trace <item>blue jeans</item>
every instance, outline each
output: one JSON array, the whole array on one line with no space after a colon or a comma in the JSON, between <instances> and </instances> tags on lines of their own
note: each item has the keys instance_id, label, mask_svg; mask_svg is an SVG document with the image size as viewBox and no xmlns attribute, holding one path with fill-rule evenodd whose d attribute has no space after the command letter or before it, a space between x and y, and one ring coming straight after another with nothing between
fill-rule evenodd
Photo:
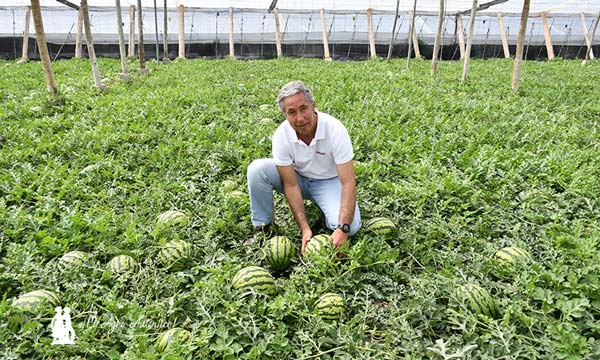
<instances>
[{"instance_id":1,"label":"blue jeans","mask_svg":"<svg viewBox=\"0 0 600 360\"><path fill-rule=\"evenodd\" d=\"M283 194L283 186L274 159L256 159L248 166L247 175L253 226L259 226L269 224L273 221L274 213L273 190ZM296 174L297 179L303 198L315 202L324 214L327 227L333 230L337 227L341 202L341 184L338 177L327 179L312 179ZM361 228L361 219L358 205L356 205L353 220L350 227L349 235L353 235Z\"/></svg>"}]
</instances>

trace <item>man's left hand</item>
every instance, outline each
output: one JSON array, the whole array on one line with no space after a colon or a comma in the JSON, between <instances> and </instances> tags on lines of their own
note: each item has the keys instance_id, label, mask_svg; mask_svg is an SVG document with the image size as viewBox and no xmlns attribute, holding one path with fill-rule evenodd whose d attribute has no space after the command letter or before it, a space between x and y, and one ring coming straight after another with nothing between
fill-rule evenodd
<instances>
[{"instance_id":1,"label":"man's left hand","mask_svg":"<svg viewBox=\"0 0 600 360\"><path fill-rule=\"evenodd\" d=\"M331 238L332 241L334 246L339 247L337 248L341 247L348 238L348 234L343 232L342 230L338 228L332 233Z\"/></svg>"}]
</instances>

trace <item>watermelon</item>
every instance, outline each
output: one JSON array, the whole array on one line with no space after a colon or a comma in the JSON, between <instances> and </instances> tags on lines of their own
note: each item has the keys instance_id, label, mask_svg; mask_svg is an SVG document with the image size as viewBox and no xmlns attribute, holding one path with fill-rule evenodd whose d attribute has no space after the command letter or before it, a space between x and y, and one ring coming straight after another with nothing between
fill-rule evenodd
<instances>
[{"instance_id":1,"label":"watermelon","mask_svg":"<svg viewBox=\"0 0 600 360\"><path fill-rule=\"evenodd\" d=\"M467 307L473 313L486 315L495 318L499 316L498 306L487 290L475 284L467 284L459 287L456 291L458 296Z\"/></svg>"},{"instance_id":2,"label":"watermelon","mask_svg":"<svg viewBox=\"0 0 600 360\"><path fill-rule=\"evenodd\" d=\"M319 253L322 249L328 247L332 244L331 237L326 234L318 234L320 235L313 236L306 246L305 251L305 255L309 256L315 254Z\"/></svg>"},{"instance_id":3,"label":"watermelon","mask_svg":"<svg viewBox=\"0 0 600 360\"><path fill-rule=\"evenodd\" d=\"M390 219L383 217L376 217L369 220L364 223L364 227L366 231L371 232L377 235L387 236L388 235L393 235L397 230L395 225Z\"/></svg>"},{"instance_id":4,"label":"watermelon","mask_svg":"<svg viewBox=\"0 0 600 360\"><path fill-rule=\"evenodd\" d=\"M69 268L76 267L81 265L89 258L89 254L85 252L74 250L76 251L71 251L64 254L58 261L57 266L59 271L64 271Z\"/></svg>"},{"instance_id":5,"label":"watermelon","mask_svg":"<svg viewBox=\"0 0 600 360\"><path fill-rule=\"evenodd\" d=\"M184 329L180 328L172 328L160 334L157 340L157 347L159 351L163 352L168 350L171 344L171 342L176 340L180 343L184 343L188 342L191 338L190 332Z\"/></svg>"},{"instance_id":6,"label":"watermelon","mask_svg":"<svg viewBox=\"0 0 600 360\"><path fill-rule=\"evenodd\" d=\"M187 222L187 215L181 211L175 210L169 210L160 214L157 219L157 225L162 226L175 225L179 225L183 224Z\"/></svg>"},{"instance_id":7,"label":"watermelon","mask_svg":"<svg viewBox=\"0 0 600 360\"><path fill-rule=\"evenodd\" d=\"M273 295L276 291L276 287L273 276L264 268L257 266L248 266L238 271L235 275L232 281L233 287L238 290L244 291L249 290L253 290L266 295Z\"/></svg>"},{"instance_id":8,"label":"watermelon","mask_svg":"<svg viewBox=\"0 0 600 360\"><path fill-rule=\"evenodd\" d=\"M108 269L115 274L120 274L133 271L137 268L137 264L134 259L130 256L126 255L118 255L109 261L108 265Z\"/></svg>"},{"instance_id":9,"label":"watermelon","mask_svg":"<svg viewBox=\"0 0 600 360\"><path fill-rule=\"evenodd\" d=\"M494 254L494 258L506 264L513 264L519 262L524 262L528 261L532 259L530 254L526 251L520 248L516 247L506 247L499 250Z\"/></svg>"},{"instance_id":10,"label":"watermelon","mask_svg":"<svg viewBox=\"0 0 600 360\"><path fill-rule=\"evenodd\" d=\"M315 309L317 313L322 319L327 320L334 320L339 319L345 310L344 301L342 297L338 294L332 293L326 293L320 297L316 304Z\"/></svg>"},{"instance_id":11,"label":"watermelon","mask_svg":"<svg viewBox=\"0 0 600 360\"><path fill-rule=\"evenodd\" d=\"M186 262L191 258L192 254L192 245L187 242L179 240L174 240L169 242L163 246L159 253L159 260L163 266L167 268L171 268L175 270L180 270L184 267Z\"/></svg>"},{"instance_id":12,"label":"watermelon","mask_svg":"<svg viewBox=\"0 0 600 360\"><path fill-rule=\"evenodd\" d=\"M13 302L14 306L26 311L32 310L38 307L43 304L48 304L54 307L58 306L60 303L59 299L57 295L50 291L46 290L35 290L22 295Z\"/></svg>"},{"instance_id":13,"label":"watermelon","mask_svg":"<svg viewBox=\"0 0 600 360\"><path fill-rule=\"evenodd\" d=\"M221 181L221 187L223 190L230 191L236 188L237 185L236 184L233 180L228 179Z\"/></svg>"},{"instance_id":14,"label":"watermelon","mask_svg":"<svg viewBox=\"0 0 600 360\"><path fill-rule=\"evenodd\" d=\"M267 241L264 246L265 258L270 267L275 270L279 271L287 269L289 267L291 260L294 255L294 247L291 241L287 237L281 236L275 236Z\"/></svg>"}]
</instances>

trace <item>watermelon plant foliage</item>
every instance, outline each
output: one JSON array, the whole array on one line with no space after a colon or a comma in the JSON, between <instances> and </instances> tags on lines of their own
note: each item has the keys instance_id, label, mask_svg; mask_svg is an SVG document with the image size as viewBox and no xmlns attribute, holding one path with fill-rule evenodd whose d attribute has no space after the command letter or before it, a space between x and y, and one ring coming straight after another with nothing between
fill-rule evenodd
<instances>
[{"instance_id":1,"label":"watermelon plant foliage","mask_svg":"<svg viewBox=\"0 0 600 360\"><path fill-rule=\"evenodd\" d=\"M461 63L442 62L438 80L430 76L429 63L417 61L406 71L404 61L332 62L291 59L260 61L205 60L177 61L159 67L149 62L150 74L119 82L119 61L98 59L109 90L102 94L91 89L89 62L85 58L53 62L59 89L58 99L47 98L40 63L21 64L0 60L0 324L0 358L129 359L189 358L208 359L354 359L436 358L464 353L473 358L592 358L600 352L600 160L598 62L583 67L576 61L523 62L521 88L517 95L510 90L512 60L472 60L469 82L460 84ZM363 218L388 217L399 229L391 240L360 231L345 250L346 259L305 262L295 258L290 269L274 274L278 289L275 296L239 296L230 283L237 270L263 261L260 250L239 246L252 230L244 169L254 158L270 156L270 137L282 118L274 102L280 86L293 79L302 79L313 88L318 108L342 120L353 138L359 201ZM11 305L21 295L37 289L52 290L72 312L77 344L67 347L52 347L48 314L24 311ZM457 284L476 283L488 290L502 312L497 320L470 312L455 296ZM509 277L497 277L489 260L498 249L510 246L526 248L534 260ZM158 261L162 238L192 243L191 263L179 271L166 270ZM345 304L343 321L327 322L315 315L314 306L325 293L341 294ZM298 230L283 198L275 198L278 235L292 238L299 249ZM127 277L112 278L103 270L110 259L125 253L138 261L139 267ZM175 343L163 353L156 347L156 336L174 327L190 331L191 341ZM57 272L55 264L64 253L76 250L91 254L87 262L73 271ZM185 226L156 230L156 218L166 209L179 209L188 216ZM311 221L319 212L308 206Z\"/></svg>"}]
</instances>

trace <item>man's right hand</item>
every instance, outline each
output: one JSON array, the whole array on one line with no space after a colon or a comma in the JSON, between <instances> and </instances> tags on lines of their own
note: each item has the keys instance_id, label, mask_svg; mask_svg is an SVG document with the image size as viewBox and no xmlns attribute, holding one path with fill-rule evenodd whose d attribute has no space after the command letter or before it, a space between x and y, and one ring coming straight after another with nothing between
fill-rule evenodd
<instances>
[{"instance_id":1,"label":"man's right hand","mask_svg":"<svg viewBox=\"0 0 600 360\"><path fill-rule=\"evenodd\" d=\"M302 231L302 242L301 253L304 257L305 254L305 250L308 243L311 239L313 235L311 230L309 229Z\"/></svg>"}]
</instances>

